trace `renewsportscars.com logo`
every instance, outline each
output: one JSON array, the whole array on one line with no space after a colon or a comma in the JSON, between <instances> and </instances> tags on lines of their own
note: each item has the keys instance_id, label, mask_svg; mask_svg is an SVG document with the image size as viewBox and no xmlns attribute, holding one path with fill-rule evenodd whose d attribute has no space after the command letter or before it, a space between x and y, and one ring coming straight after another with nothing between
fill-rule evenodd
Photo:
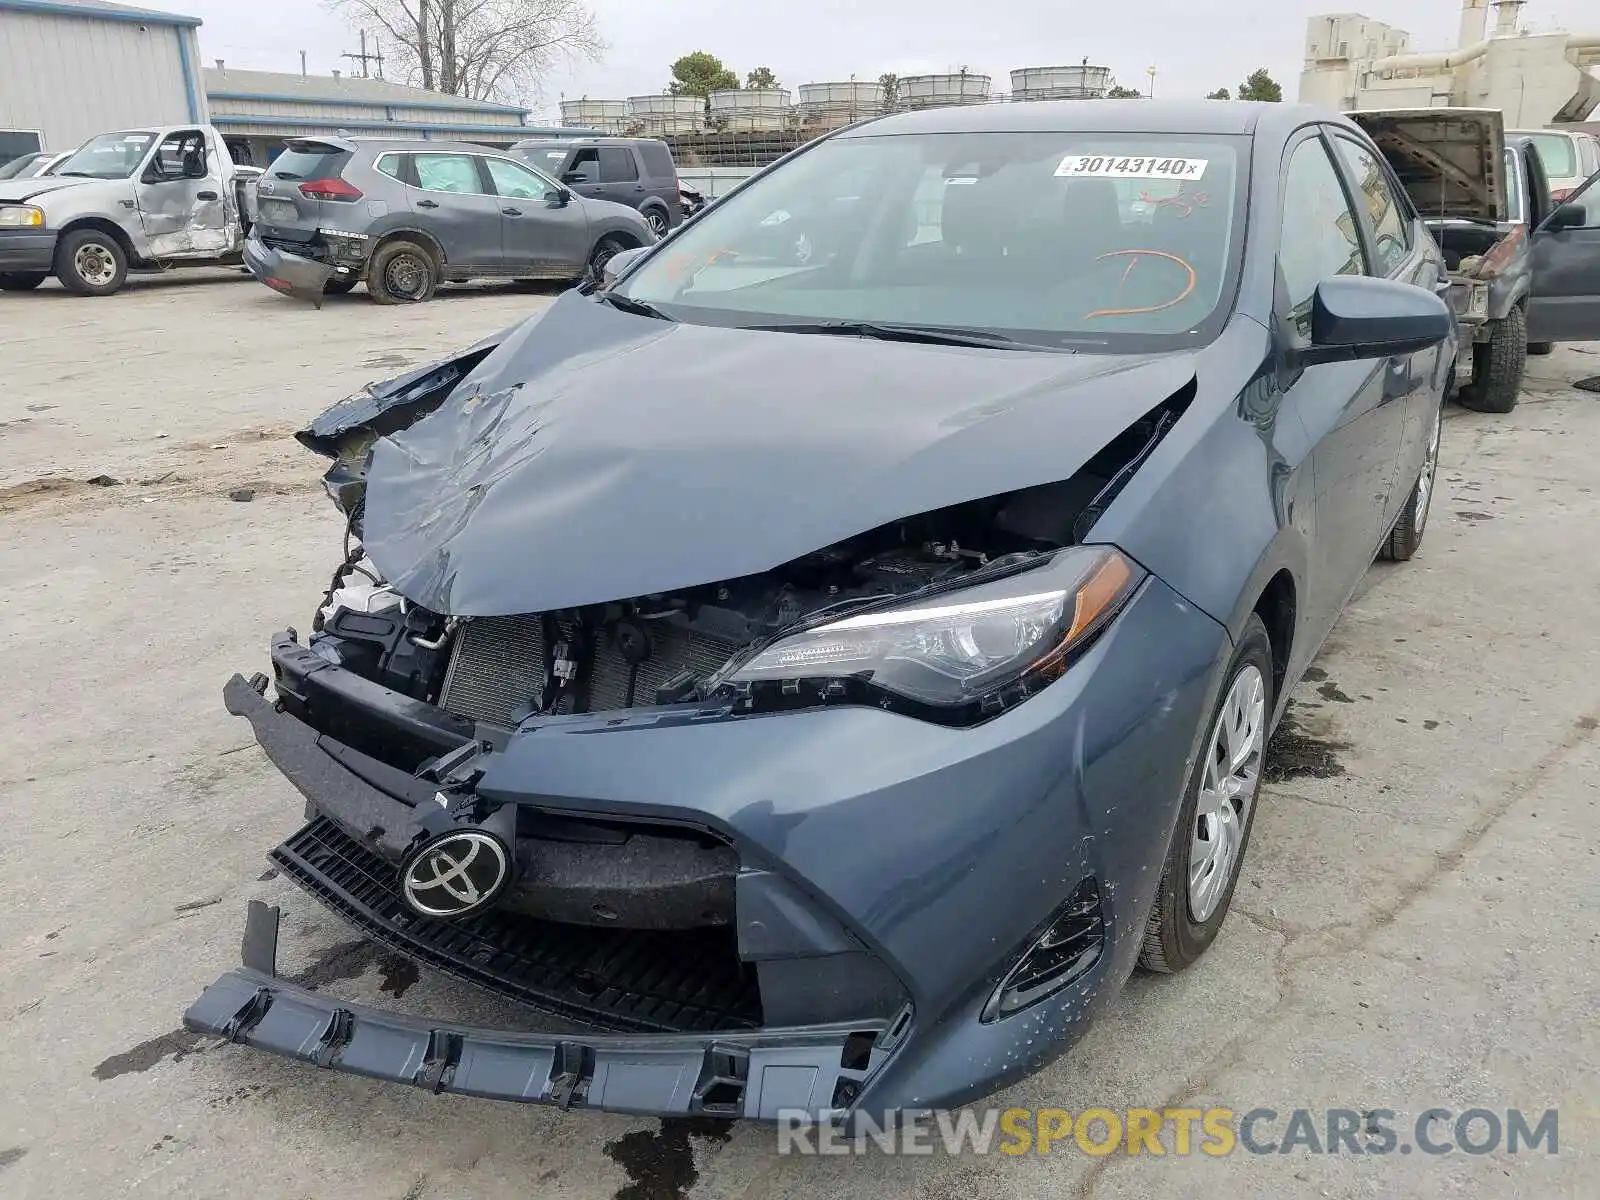
<instances>
[{"instance_id":1,"label":"renewsportscars.com logo","mask_svg":"<svg viewBox=\"0 0 1600 1200\"><path fill-rule=\"evenodd\" d=\"M1379 1156L1422 1154L1559 1153L1558 1109L1543 1111L1429 1108L1408 1119L1391 1109L1251 1109L1166 1107L1117 1110L1090 1107L1076 1113L1060 1108L967 1110L921 1114L916 1119L876 1121L861 1113L851 1134L797 1110L778 1113L778 1153L807 1155L892 1154L1030 1154L1069 1153L1224 1157L1235 1153Z\"/></svg>"}]
</instances>

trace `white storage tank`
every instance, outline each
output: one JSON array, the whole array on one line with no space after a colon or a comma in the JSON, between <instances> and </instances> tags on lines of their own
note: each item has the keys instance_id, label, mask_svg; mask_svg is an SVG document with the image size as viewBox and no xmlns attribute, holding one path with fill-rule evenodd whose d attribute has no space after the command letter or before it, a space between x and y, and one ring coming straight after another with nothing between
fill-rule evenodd
<instances>
[{"instance_id":1,"label":"white storage tank","mask_svg":"<svg viewBox=\"0 0 1600 1200\"><path fill-rule=\"evenodd\" d=\"M912 76L899 79L899 98L908 108L924 108L986 102L990 97L991 78L985 75L964 73Z\"/></svg>"},{"instance_id":2,"label":"white storage tank","mask_svg":"<svg viewBox=\"0 0 1600 1200\"><path fill-rule=\"evenodd\" d=\"M797 111L803 121L810 125L834 128L856 121L881 114L884 107L884 90L881 84L874 82L840 81L803 84L798 91L799 100Z\"/></svg>"},{"instance_id":3,"label":"white storage tank","mask_svg":"<svg viewBox=\"0 0 1600 1200\"><path fill-rule=\"evenodd\" d=\"M690 95L655 94L651 95L630 97L627 102L629 115L633 124L645 135L654 136L700 132L704 127L705 102L699 97Z\"/></svg>"},{"instance_id":4,"label":"white storage tank","mask_svg":"<svg viewBox=\"0 0 1600 1200\"><path fill-rule=\"evenodd\" d=\"M1014 100L1092 99L1104 98L1111 86L1111 72L1109 67L1084 64L1073 66L1052 66L1023 68L1010 71L1011 95Z\"/></svg>"},{"instance_id":5,"label":"white storage tank","mask_svg":"<svg viewBox=\"0 0 1600 1200\"><path fill-rule=\"evenodd\" d=\"M586 97L578 100L561 100L560 109L563 124L572 127L596 129L606 133L619 134L625 131L630 124L629 103L624 100L592 100Z\"/></svg>"},{"instance_id":6,"label":"white storage tank","mask_svg":"<svg viewBox=\"0 0 1600 1200\"><path fill-rule=\"evenodd\" d=\"M747 88L712 91L709 97L709 112L713 123L722 130L732 132L781 130L787 122L791 107L790 94L785 88Z\"/></svg>"}]
</instances>

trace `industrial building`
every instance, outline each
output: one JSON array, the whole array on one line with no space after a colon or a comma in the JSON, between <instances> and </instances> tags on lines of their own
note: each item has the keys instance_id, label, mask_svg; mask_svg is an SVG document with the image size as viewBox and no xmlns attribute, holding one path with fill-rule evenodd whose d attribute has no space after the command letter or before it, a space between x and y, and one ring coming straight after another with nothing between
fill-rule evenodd
<instances>
[{"instance_id":1,"label":"industrial building","mask_svg":"<svg viewBox=\"0 0 1600 1200\"><path fill-rule=\"evenodd\" d=\"M527 126L528 109L448 95L374 78L238 70L220 61L203 71L203 83L213 122L224 134L236 161L265 166L289 138L340 133L450 139L504 147L529 136L545 136L552 131Z\"/></svg>"},{"instance_id":2,"label":"industrial building","mask_svg":"<svg viewBox=\"0 0 1600 1200\"><path fill-rule=\"evenodd\" d=\"M1427 54L1410 51L1408 33L1360 14L1342 13L1313 16L1308 21L1299 99L1339 110L1459 106L1495 108L1502 110L1507 128L1533 128L1582 122L1600 105L1600 81L1592 69L1600 63L1600 30L1576 33L1559 30L1538 33L1523 26L1524 0L1463 0L1456 48ZM1489 24L1490 8L1495 10L1493 28Z\"/></svg>"},{"instance_id":3,"label":"industrial building","mask_svg":"<svg viewBox=\"0 0 1600 1200\"><path fill-rule=\"evenodd\" d=\"M198 19L97 0L0 0L0 162L41 149L69 149L96 133L136 124L164 124L206 120L208 111L199 76Z\"/></svg>"}]
</instances>

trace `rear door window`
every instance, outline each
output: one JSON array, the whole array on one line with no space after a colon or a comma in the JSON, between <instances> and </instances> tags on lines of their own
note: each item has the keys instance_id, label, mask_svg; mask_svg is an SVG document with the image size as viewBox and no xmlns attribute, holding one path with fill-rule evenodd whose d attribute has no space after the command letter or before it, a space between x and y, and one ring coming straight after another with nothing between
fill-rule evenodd
<instances>
[{"instance_id":1,"label":"rear door window","mask_svg":"<svg viewBox=\"0 0 1600 1200\"><path fill-rule=\"evenodd\" d=\"M676 173L674 163L669 150L664 143L656 141L645 141L638 144L638 149L648 176L655 179L674 177Z\"/></svg>"},{"instance_id":2,"label":"rear door window","mask_svg":"<svg viewBox=\"0 0 1600 1200\"><path fill-rule=\"evenodd\" d=\"M639 178L636 162L630 147L602 147L599 152L600 183L632 182Z\"/></svg>"},{"instance_id":3,"label":"rear door window","mask_svg":"<svg viewBox=\"0 0 1600 1200\"><path fill-rule=\"evenodd\" d=\"M426 191L472 194L482 194L483 187L478 174L477 163L473 156L462 154L436 153L414 154L414 161L418 187Z\"/></svg>"}]
</instances>

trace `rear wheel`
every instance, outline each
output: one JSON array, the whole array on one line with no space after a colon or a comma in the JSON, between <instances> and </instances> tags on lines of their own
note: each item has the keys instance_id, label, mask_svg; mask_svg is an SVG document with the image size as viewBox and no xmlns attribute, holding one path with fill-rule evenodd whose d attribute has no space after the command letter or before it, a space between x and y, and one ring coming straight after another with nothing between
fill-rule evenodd
<instances>
[{"instance_id":1,"label":"rear wheel","mask_svg":"<svg viewBox=\"0 0 1600 1200\"><path fill-rule=\"evenodd\" d=\"M669 230L670 226L668 215L665 211L655 208L651 208L644 211L643 215L657 238L664 237Z\"/></svg>"},{"instance_id":2,"label":"rear wheel","mask_svg":"<svg viewBox=\"0 0 1600 1200\"><path fill-rule=\"evenodd\" d=\"M369 265L367 277L369 295L379 304L424 303L434 295L438 281L438 272L432 256L424 246L408 240L399 240L386 243L375 252Z\"/></svg>"},{"instance_id":3,"label":"rear wheel","mask_svg":"<svg viewBox=\"0 0 1600 1200\"><path fill-rule=\"evenodd\" d=\"M48 274L43 272L29 272L25 273L5 272L0 274L0 291L19 292L35 290L48 278Z\"/></svg>"},{"instance_id":4,"label":"rear wheel","mask_svg":"<svg viewBox=\"0 0 1600 1200\"><path fill-rule=\"evenodd\" d=\"M1246 623L1232 657L1218 703L1210 716L1202 751L1188 782L1151 915L1147 923L1139 963L1158 974L1179 971L1199 959L1217 936L1229 908L1252 827L1272 705L1272 648L1262 619L1253 613Z\"/></svg>"},{"instance_id":5,"label":"rear wheel","mask_svg":"<svg viewBox=\"0 0 1600 1200\"><path fill-rule=\"evenodd\" d=\"M1435 414L1423 465L1409 497L1379 552L1379 557L1392 561L1406 561L1412 558L1421 544L1434 488L1442 427L1442 406Z\"/></svg>"},{"instance_id":6,"label":"rear wheel","mask_svg":"<svg viewBox=\"0 0 1600 1200\"><path fill-rule=\"evenodd\" d=\"M122 288L127 274L127 258L116 238L97 229L72 230L59 240L56 251L55 274L67 291L82 296L104 296L113 294Z\"/></svg>"},{"instance_id":7,"label":"rear wheel","mask_svg":"<svg viewBox=\"0 0 1600 1200\"><path fill-rule=\"evenodd\" d=\"M1518 400L1527 358L1526 311L1518 305L1501 321L1494 324L1489 342L1473 345L1473 379L1471 385L1461 391L1460 404L1480 412L1505 413L1513 412Z\"/></svg>"}]
</instances>

